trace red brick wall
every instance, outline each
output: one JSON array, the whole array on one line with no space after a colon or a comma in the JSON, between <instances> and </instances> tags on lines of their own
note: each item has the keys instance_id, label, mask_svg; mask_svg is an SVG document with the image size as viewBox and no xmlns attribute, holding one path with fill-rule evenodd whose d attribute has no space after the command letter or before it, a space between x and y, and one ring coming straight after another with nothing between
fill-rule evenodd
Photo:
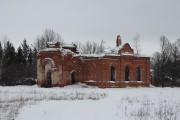
<instances>
[{"instance_id":1,"label":"red brick wall","mask_svg":"<svg viewBox=\"0 0 180 120\"><path fill-rule=\"evenodd\" d=\"M87 82L86 83L91 85L95 84L94 85L101 87L116 87L135 86L149 86L150 80L150 73L149 58L143 57L125 56L119 56L117 57L106 57L109 59L86 60L86 68L84 68L87 72L86 76L87 76L86 80L93 80L97 81L97 83ZM130 69L130 82L124 82L125 78L125 66L128 65ZM142 71L142 82L137 82L136 77L137 76L136 69L137 67L141 67ZM111 82L110 79L110 74L111 76L110 69L111 71L111 66L114 66L116 70L115 81L116 82ZM95 70L94 66L97 66Z\"/></svg>"},{"instance_id":2,"label":"red brick wall","mask_svg":"<svg viewBox=\"0 0 180 120\"><path fill-rule=\"evenodd\" d=\"M61 56L61 54L57 52L41 52L38 57L42 62L46 57L53 59L57 67L62 66L62 70L63 74L62 75L62 79L60 79L58 84L54 85L55 86L64 86L70 84L71 84L71 74L74 70L76 73L76 82L84 82L90 85L92 85L102 87L116 87L137 86L149 86L150 82L150 58L148 57L144 57L124 56L105 56L102 58L92 58L88 57L84 58L78 57L74 57L70 54L64 55L66 56ZM130 82L124 82L125 78L125 74L124 70L126 65L128 65L130 69ZM136 68L139 67L142 69L142 82L137 82L136 79ZM115 82L111 82L110 80L111 70L111 66L115 66L116 73ZM89 80L93 80L97 82L87 82Z\"/></svg>"}]
</instances>

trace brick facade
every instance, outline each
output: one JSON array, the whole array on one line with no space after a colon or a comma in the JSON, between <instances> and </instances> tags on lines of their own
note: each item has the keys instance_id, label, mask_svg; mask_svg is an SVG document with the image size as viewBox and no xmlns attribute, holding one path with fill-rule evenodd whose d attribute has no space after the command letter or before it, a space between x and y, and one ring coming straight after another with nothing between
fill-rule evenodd
<instances>
[{"instance_id":1,"label":"brick facade","mask_svg":"<svg viewBox=\"0 0 180 120\"><path fill-rule=\"evenodd\" d=\"M134 55L134 51L128 43L127 43L120 47L121 41L119 43L119 36L116 42L117 43L116 53L106 53L102 55L95 55L97 56L89 55L85 55L79 54L76 50L76 45L68 46L62 46L58 44L48 46L48 48L39 52L37 60L37 83L42 86L64 86L75 83L80 82L85 83L89 85L96 86L104 88L114 87L139 86L150 86L150 57L142 57Z\"/></svg>"}]
</instances>

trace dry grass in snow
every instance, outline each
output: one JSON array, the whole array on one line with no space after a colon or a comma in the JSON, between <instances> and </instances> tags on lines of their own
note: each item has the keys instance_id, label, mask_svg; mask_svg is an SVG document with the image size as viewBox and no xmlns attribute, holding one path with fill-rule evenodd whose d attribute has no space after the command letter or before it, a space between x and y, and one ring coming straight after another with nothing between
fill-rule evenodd
<instances>
[{"instance_id":1,"label":"dry grass in snow","mask_svg":"<svg viewBox=\"0 0 180 120\"><path fill-rule=\"evenodd\" d=\"M61 120L85 120L83 119L90 120L147 120L180 120L180 96L179 92L180 88L114 88L102 89L94 87L90 87L83 84L69 86L62 88L40 88L36 86L30 87L25 86L9 87L0 87L0 96L1 94L0 103L0 119L5 120L10 120L14 119L19 120L41 120L39 119L48 120L50 119L55 120L63 119Z\"/></svg>"},{"instance_id":2,"label":"dry grass in snow","mask_svg":"<svg viewBox=\"0 0 180 120\"><path fill-rule=\"evenodd\" d=\"M31 87L25 86L17 86L13 87L0 87L0 120L13 120L18 115L19 109L26 105L31 105L36 104L40 101L48 101L46 102L53 100L59 101L64 100L98 100L106 97L106 95L105 93L95 92L85 92L81 90L83 89L78 90L74 89L66 89L62 90L61 88L40 88L36 86ZM87 87L82 84L81 87Z\"/></svg>"}]
</instances>

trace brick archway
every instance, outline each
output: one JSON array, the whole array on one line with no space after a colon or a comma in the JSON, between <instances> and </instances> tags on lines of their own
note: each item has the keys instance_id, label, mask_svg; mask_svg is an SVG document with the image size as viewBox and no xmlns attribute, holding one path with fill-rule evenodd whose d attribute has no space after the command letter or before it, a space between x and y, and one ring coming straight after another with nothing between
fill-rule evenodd
<instances>
[{"instance_id":1,"label":"brick archway","mask_svg":"<svg viewBox=\"0 0 180 120\"><path fill-rule=\"evenodd\" d=\"M50 63L52 68L56 68L56 66L54 60L50 58L47 58L43 59L41 63L42 69L45 67L46 63L50 62L48 63Z\"/></svg>"},{"instance_id":2,"label":"brick archway","mask_svg":"<svg viewBox=\"0 0 180 120\"><path fill-rule=\"evenodd\" d=\"M41 86L47 87L51 87L52 86L53 78L53 72L55 68L55 64L53 60L50 58L46 58L42 61L41 68L42 66L42 71L43 85Z\"/></svg>"}]
</instances>

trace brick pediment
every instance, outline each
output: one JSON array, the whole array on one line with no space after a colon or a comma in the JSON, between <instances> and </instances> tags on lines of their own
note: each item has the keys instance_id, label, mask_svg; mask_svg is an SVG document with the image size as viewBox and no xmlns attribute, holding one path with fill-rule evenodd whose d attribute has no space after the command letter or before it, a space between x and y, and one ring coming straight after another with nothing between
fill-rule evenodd
<instances>
[{"instance_id":1,"label":"brick pediment","mask_svg":"<svg viewBox=\"0 0 180 120\"><path fill-rule=\"evenodd\" d=\"M125 43L119 51L119 54L127 53L132 54L134 54L134 51L129 44L130 43Z\"/></svg>"}]
</instances>

